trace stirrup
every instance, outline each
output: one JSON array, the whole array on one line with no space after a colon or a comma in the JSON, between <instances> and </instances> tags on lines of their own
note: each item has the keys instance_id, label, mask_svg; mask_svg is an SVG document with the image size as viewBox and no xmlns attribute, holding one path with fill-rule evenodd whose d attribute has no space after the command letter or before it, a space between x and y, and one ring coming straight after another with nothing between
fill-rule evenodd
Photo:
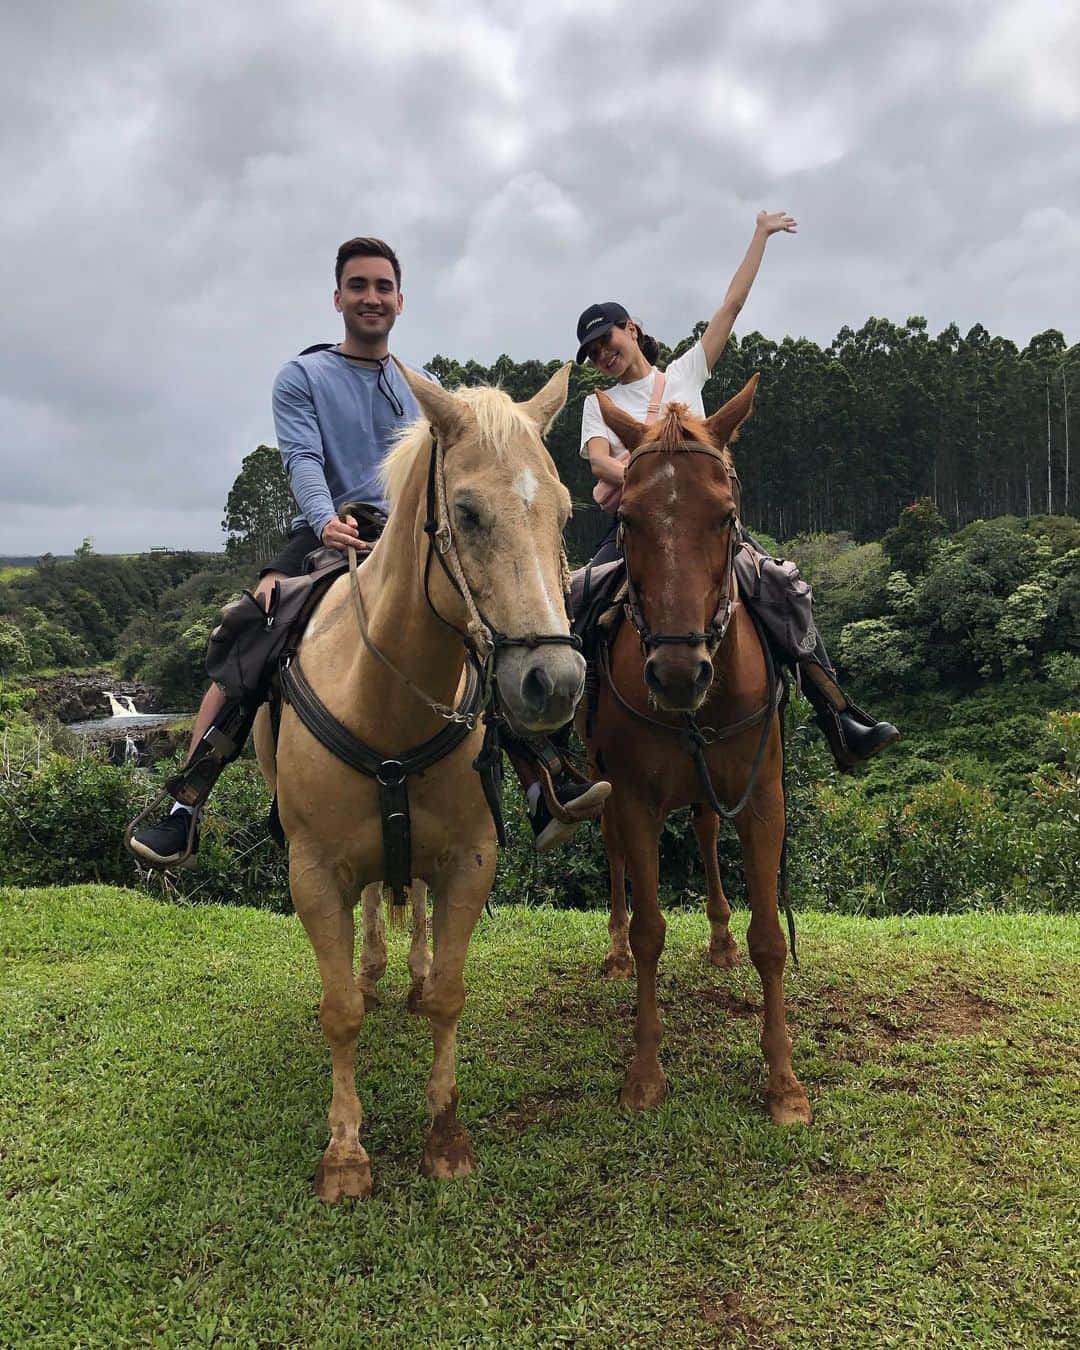
<instances>
[{"instance_id":1,"label":"stirrup","mask_svg":"<svg viewBox=\"0 0 1080 1350\"><path fill-rule=\"evenodd\" d=\"M128 824L124 833L123 840L126 850L144 867L154 867L131 848L133 837L137 830L149 819L160 814L165 803L176 799L166 787L157 793L142 812ZM169 865L173 868L181 868L187 866L192 858L195 850L195 842L199 825L200 810L196 808L188 812L189 818L187 836L184 848L174 863Z\"/></svg>"}]
</instances>

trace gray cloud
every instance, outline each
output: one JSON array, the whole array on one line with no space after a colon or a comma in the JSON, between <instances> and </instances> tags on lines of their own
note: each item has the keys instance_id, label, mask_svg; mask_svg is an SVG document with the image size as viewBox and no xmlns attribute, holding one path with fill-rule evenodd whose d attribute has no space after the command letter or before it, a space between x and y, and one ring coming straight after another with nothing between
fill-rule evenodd
<instances>
[{"instance_id":1,"label":"gray cloud","mask_svg":"<svg viewBox=\"0 0 1080 1350\"><path fill-rule=\"evenodd\" d=\"M570 355L577 312L592 299L619 297L670 342L717 304L763 204L799 216L799 237L774 239L742 326L828 340L843 323L923 312L933 328L979 322L1020 342L1052 325L1076 340L1080 281L1080 190L1074 170L1080 109L1080 19L1060 0L913 4L764 0L742 11L712 3L560 3L522 11L512 3L302 3L63 6L52 3L6 9L1 33L10 75L0 92L0 163L8 189L0 215L0 265L6 302L0 333L0 482L7 507L0 552L68 551L88 532L105 551L161 544L219 547L223 500L245 452L273 438L268 389L279 364L302 346L339 335L330 300L334 248L349 233L382 233L400 248L407 300L394 345L406 358Z\"/></svg>"}]
</instances>

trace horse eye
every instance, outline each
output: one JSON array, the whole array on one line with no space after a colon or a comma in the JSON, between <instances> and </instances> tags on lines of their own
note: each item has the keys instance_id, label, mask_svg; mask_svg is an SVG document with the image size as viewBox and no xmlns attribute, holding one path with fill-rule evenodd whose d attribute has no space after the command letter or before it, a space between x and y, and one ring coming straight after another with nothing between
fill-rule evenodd
<instances>
[{"instance_id":1,"label":"horse eye","mask_svg":"<svg viewBox=\"0 0 1080 1350\"><path fill-rule=\"evenodd\" d=\"M469 530L479 529L481 525L481 520L478 512L466 504L458 503L456 508L459 524L462 528Z\"/></svg>"}]
</instances>

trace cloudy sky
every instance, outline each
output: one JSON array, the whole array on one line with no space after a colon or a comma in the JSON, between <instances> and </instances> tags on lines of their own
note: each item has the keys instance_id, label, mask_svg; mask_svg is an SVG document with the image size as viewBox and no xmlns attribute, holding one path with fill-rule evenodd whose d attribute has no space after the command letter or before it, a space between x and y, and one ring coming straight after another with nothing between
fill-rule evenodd
<instances>
[{"instance_id":1,"label":"cloudy sky","mask_svg":"<svg viewBox=\"0 0 1080 1350\"><path fill-rule=\"evenodd\" d=\"M153 0L7 0L0 9L2 202L0 206L0 479L4 502L0 554L68 553L88 534L103 552L163 546L220 548L222 505L244 454L273 436L268 392L278 366L301 347L340 335L331 300L336 245L354 233L382 234L399 248L407 302L393 345L407 359L571 356L576 314L593 299L619 297L671 343L718 303L762 206L794 213L800 234L774 238L741 327L828 341L843 323L924 313L933 328L980 323L1021 343L1051 325L1080 339L1080 9L1073 0L776 0L727 5L716 0L551 0L532 6L516 0Z\"/></svg>"}]
</instances>

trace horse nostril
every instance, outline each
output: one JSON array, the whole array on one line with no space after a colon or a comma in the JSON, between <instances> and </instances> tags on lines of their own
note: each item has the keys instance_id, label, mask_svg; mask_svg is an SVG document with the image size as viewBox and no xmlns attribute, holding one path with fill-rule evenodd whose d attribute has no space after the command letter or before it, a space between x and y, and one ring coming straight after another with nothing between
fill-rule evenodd
<instances>
[{"instance_id":1,"label":"horse nostril","mask_svg":"<svg viewBox=\"0 0 1080 1350\"><path fill-rule=\"evenodd\" d=\"M534 710L543 709L556 688L550 675L543 665L538 664L528 670L522 681L521 694L526 706Z\"/></svg>"},{"instance_id":2,"label":"horse nostril","mask_svg":"<svg viewBox=\"0 0 1080 1350\"><path fill-rule=\"evenodd\" d=\"M708 688L712 681L713 675L713 667L711 661L707 659L703 659L700 663L694 683L695 692L700 692Z\"/></svg>"},{"instance_id":3,"label":"horse nostril","mask_svg":"<svg viewBox=\"0 0 1080 1350\"><path fill-rule=\"evenodd\" d=\"M644 667L644 677L646 685L650 691L655 694L659 694L663 692L663 682L660 680L655 671L651 657L646 660Z\"/></svg>"}]
</instances>

